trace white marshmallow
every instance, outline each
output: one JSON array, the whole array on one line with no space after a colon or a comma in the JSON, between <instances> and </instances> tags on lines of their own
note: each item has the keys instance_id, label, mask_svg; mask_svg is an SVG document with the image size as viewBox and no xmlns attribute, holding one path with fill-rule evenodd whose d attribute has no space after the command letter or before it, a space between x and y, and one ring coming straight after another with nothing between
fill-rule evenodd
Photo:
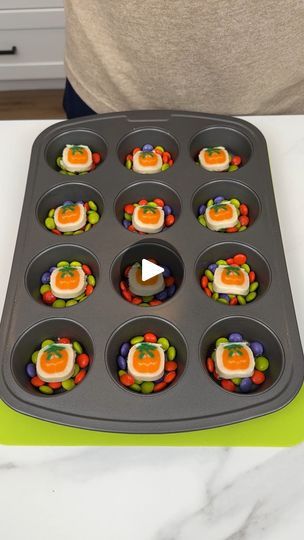
<instances>
[{"instance_id":1,"label":"white marshmallow","mask_svg":"<svg viewBox=\"0 0 304 540\"><path fill-rule=\"evenodd\" d=\"M217 149L223 150L223 151L225 155L225 160L223 163L219 163L211 164L206 162L205 157L208 148L203 148L200 152L198 157L200 162L201 166L207 170L211 171L215 171L219 172L227 170L229 167L229 154L225 147L221 146L212 147L212 148Z\"/></svg>"},{"instance_id":2,"label":"white marshmallow","mask_svg":"<svg viewBox=\"0 0 304 540\"><path fill-rule=\"evenodd\" d=\"M57 287L56 282L56 278L59 272L63 271L63 268L57 268L51 273L50 284L51 290L54 295L58 298L63 299L71 299L76 297L80 295L85 291L87 283L85 274L81 267L69 267L74 271L79 273L80 279L78 286L72 289L62 289Z\"/></svg>"},{"instance_id":3,"label":"white marshmallow","mask_svg":"<svg viewBox=\"0 0 304 540\"><path fill-rule=\"evenodd\" d=\"M75 172L79 173L82 172L86 172L91 169L93 162L92 153L89 147L85 145L69 145L64 148L61 161L63 168L70 172ZM71 163L69 160L69 150L74 146L78 147L83 148L87 151L87 159L85 163Z\"/></svg>"},{"instance_id":4,"label":"white marshmallow","mask_svg":"<svg viewBox=\"0 0 304 540\"><path fill-rule=\"evenodd\" d=\"M254 356L252 351L246 342L220 343L216 349L215 358L215 367L216 371L221 378L225 379L236 378L240 378L251 377L254 371L255 363ZM243 348L247 351L249 358L249 364L248 368L244 369L230 369L225 366L223 362L223 354L224 350L228 347L232 350L232 346L239 346L239 351Z\"/></svg>"},{"instance_id":5,"label":"white marshmallow","mask_svg":"<svg viewBox=\"0 0 304 540\"><path fill-rule=\"evenodd\" d=\"M214 292L220 293L241 295L246 296L249 292L250 283L248 274L242 268L238 267L232 267L224 265L222 266L218 266L215 271L214 274L213 286ZM234 268L238 270L242 274L244 278L244 282L240 285L234 284L227 284L222 281L222 277L223 271L227 268Z\"/></svg>"},{"instance_id":6,"label":"white marshmallow","mask_svg":"<svg viewBox=\"0 0 304 540\"><path fill-rule=\"evenodd\" d=\"M151 174L160 172L162 167L163 162L162 161L162 157L158 154L154 152L153 152L157 157L157 162L155 165L147 166L142 165L139 160L139 157L142 152L143 151L139 150L133 156L133 171L138 173L145 174Z\"/></svg>"},{"instance_id":7,"label":"white marshmallow","mask_svg":"<svg viewBox=\"0 0 304 540\"><path fill-rule=\"evenodd\" d=\"M218 205L213 205L206 208L205 217L207 226L210 230L217 231L226 228L234 227L238 222L238 215L236 207L228 201L223 201ZM232 217L228 219L223 219L219 221L213 219L210 215L210 211L213 207L221 206L219 205L224 205L231 208L232 212Z\"/></svg>"},{"instance_id":8,"label":"white marshmallow","mask_svg":"<svg viewBox=\"0 0 304 540\"><path fill-rule=\"evenodd\" d=\"M55 344L53 345L49 345L41 349L38 354L36 366L37 374L40 379L45 382L61 382L66 380L70 378L73 373L75 363L76 353L71 344ZM57 372L51 373L46 372L43 368L41 364L42 357L45 352L50 351L50 361L54 362L57 357L60 361L60 357L56 356L55 346L58 352L58 356L60 353L60 349L66 349L68 356L68 360L66 368ZM54 353L52 353L52 346L54 349Z\"/></svg>"},{"instance_id":9,"label":"white marshmallow","mask_svg":"<svg viewBox=\"0 0 304 540\"><path fill-rule=\"evenodd\" d=\"M144 283L140 283L137 279L137 273L139 268L141 276L141 265L138 263L134 263L131 268L128 275L129 287L131 293L137 296L148 296L157 294L165 289L165 284L164 279L162 273L152 278L153 282L152 284L148 278Z\"/></svg>"},{"instance_id":10,"label":"white marshmallow","mask_svg":"<svg viewBox=\"0 0 304 540\"><path fill-rule=\"evenodd\" d=\"M165 356L163 348L158 344L142 342L135 345L130 348L128 355L127 363L128 369L128 373L132 375L135 379L141 382L144 381L153 381L157 380L163 376L164 372L165 360ZM137 349L143 345L148 346L152 349L153 348L157 349L160 355L160 365L158 369L154 371L145 373L136 370L134 366L134 355ZM143 360L146 364L149 360L149 356L148 352L144 355Z\"/></svg>"},{"instance_id":11,"label":"white marshmallow","mask_svg":"<svg viewBox=\"0 0 304 540\"><path fill-rule=\"evenodd\" d=\"M132 215L132 223L136 230L141 232L148 233L158 233L163 229L165 216L163 209L161 207L157 207L160 214L157 223L153 224L143 223L139 217L139 210L142 208L152 208L145 205L143 206L136 206Z\"/></svg>"},{"instance_id":12,"label":"white marshmallow","mask_svg":"<svg viewBox=\"0 0 304 540\"><path fill-rule=\"evenodd\" d=\"M73 222L69 223L62 223L58 218L61 208L64 208L64 205L57 207L54 214L54 218L55 224L58 230L62 232L73 232L80 229L85 226L87 219L85 206L80 203L75 203L76 204L73 206L78 206L80 209L80 215L79 219Z\"/></svg>"}]
</instances>

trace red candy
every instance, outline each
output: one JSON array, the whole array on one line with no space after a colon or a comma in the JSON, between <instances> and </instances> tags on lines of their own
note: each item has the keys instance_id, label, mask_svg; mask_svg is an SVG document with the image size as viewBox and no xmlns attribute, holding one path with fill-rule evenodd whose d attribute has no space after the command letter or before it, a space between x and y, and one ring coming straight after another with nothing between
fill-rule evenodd
<instances>
[{"instance_id":1,"label":"red candy","mask_svg":"<svg viewBox=\"0 0 304 540\"><path fill-rule=\"evenodd\" d=\"M154 385L154 387L153 392L157 392L161 391L166 388L167 384L167 383L163 381L163 382L158 383Z\"/></svg>"},{"instance_id":2,"label":"red candy","mask_svg":"<svg viewBox=\"0 0 304 540\"><path fill-rule=\"evenodd\" d=\"M239 221L242 227L243 226L248 226L249 222L249 220L248 216L242 215L239 217Z\"/></svg>"},{"instance_id":3,"label":"red candy","mask_svg":"<svg viewBox=\"0 0 304 540\"><path fill-rule=\"evenodd\" d=\"M241 266L241 265L246 263L247 259L246 255L242 254L237 254L233 257L233 261L235 265Z\"/></svg>"},{"instance_id":4,"label":"red candy","mask_svg":"<svg viewBox=\"0 0 304 540\"><path fill-rule=\"evenodd\" d=\"M93 152L95 153L92 153L92 159L94 164L96 165L100 163L101 159L101 154L97 152Z\"/></svg>"},{"instance_id":5,"label":"red candy","mask_svg":"<svg viewBox=\"0 0 304 540\"><path fill-rule=\"evenodd\" d=\"M177 363L174 361L169 361L165 362L165 371L169 372L176 371L177 367Z\"/></svg>"},{"instance_id":6,"label":"red candy","mask_svg":"<svg viewBox=\"0 0 304 540\"><path fill-rule=\"evenodd\" d=\"M208 280L207 276L203 275L205 276L202 276L201 281L201 285L204 290L207 286L208 288Z\"/></svg>"},{"instance_id":7,"label":"red candy","mask_svg":"<svg viewBox=\"0 0 304 540\"><path fill-rule=\"evenodd\" d=\"M142 303L142 298L138 297L133 297L132 302L133 304L138 305Z\"/></svg>"},{"instance_id":8,"label":"red candy","mask_svg":"<svg viewBox=\"0 0 304 540\"><path fill-rule=\"evenodd\" d=\"M119 286L121 290L121 291L125 291L127 290L127 286L125 281L121 281L119 285Z\"/></svg>"},{"instance_id":9,"label":"red candy","mask_svg":"<svg viewBox=\"0 0 304 540\"><path fill-rule=\"evenodd\" d=\"M123 296L127 301L132 302L132 295L129 290L123 290L122 293Z\"/></svg>"},{"instance_id":10,"label":"red candy","mask_svg":"<svg viewBox=\"0 0 304 540\"><path fill-rule=\"evenodd\" d=\"M237 155L234 155L231 160L231 164L234 165L235 165L239 166L241 163L241 157Z\"/></svg>"},{"instance_id":11,"label":"red candy","mask_svg":"<svg viewBox=\"0 0 304 540\"><path fill-rule=\"evenodd\" d=\"M147 205L148 201L146 199L142 199L137 203L141 206L143 206Z\"/></svg>"},{"instance_id":12,"label":"red candy","mask_svg":"<svg viewBox=\"0 0 304 540\"><path fill-rule=\"evenodd\" d=\"M56 300L57 299L50 290L48 291L46 291L42 296L42 298L43 302L49 305L53 304Z\"/></svg>"},{"instance_id":13,"label":"red candy","mask_svg":"<svg viewBox=\"0 0 304 540\"><path fill-rule=\"evenodd\" d=\"M58 338L58 343L65 344L70 344L71 342L72 341L68 338L62 337L63 338Z\"/></svg>"},{"instance_id":14,"label":"red candy","mask_svg":"<svg viewBox=\"0 0 304 540\"><path fill-rule=\"evenodd\" d=\"M249 274L249 279L250 283L254 282L256 277L255 273L254 271L250 271Z\"/></svg>"},{"instance_id":15,"label":"red candy","mask_svg":"<svg viewBox=\"0 0 304 540\"><path fill-rule=\"evenodd\" d=\"M52 382L48 383L48 386L54 390L57 390L61 388L62 384L61 382Z\"/></svg>"},{"instance_id":16,"label":"red candy","mask_svg":"<svg viewBox=\"0 0 304 540\"><path fill-rule=\"evenodd\" d=\"M215 368L215 365L213 360L210 356L207 360L206 364L207 366L207 370L211 373L213 373Z\"/></svg>"},{"instance_id":17,"label":"red candy","mask_svg":"<svg viewBox=\"0 0 304 540\"><path fill-rule=\"evenodd\" d=\"M205 294L209 297L213 296L212 295L212 294L209 288L207 287L205 287L204 290Z\"/></svg>"},{"instance_id":18,"label":"red candy","mask_svg":"<svg viewBox=\"0 0 304 540\"><path fill-rule=\"evenodd\" d=\"M51 232L56 235L61 235L62 234L61 231L60 231L57 229L52 229Z\"/></svg>"},{"instance_id":19,"label":"red candy","mask_svg":"<svg viewBox=\"0 0 304 540\"><path fill-rule=\"evenodd\" d=\"M166 374L164 378L164 382L168 384L172 382L175 379L176 375L176 371L171 371Z\"/></svg>"},{"instance_id":20,"label":"red candy","mask_svg":"<svg viewBox=\"0 0 304 540\"><path fill-rule=\"evenodd\" d=\"M93 292L94 291L94 287L92 285L88 284L85 290L85 292L86 296L90 296Z\"/></svg>"},{"instance_id":21,"label":"red candy","mask_svg":"<svg viewBox=\"0 0 304 540\"><path fill-rule=\"evenodd\" d=\"M152 201L155 203L160 207L163 208L165 204L165 203L162 199L158 198L156 198Z\"/></svg>"},{"instance_id":22,"label":"red candy","mask_svg":"<svg viewBox=\"0 0 304 540\"><path fill-rule=\"evenodd\" d=\"M135 148L134 148L132 152L133 156L134 156L135 153L142 150L140 149L142 148L137 147Z\"/></svg>"},{"instance_id":23,"label":"red candy","mask_svg":"<svg viewBox=\"0 0 304 540\"><path fill-rule=\"evenodd\" d=\"M87 354L83 353L82 353L78 355L76 361L80 368L86 368L89 364L89 357Z\"/></svg>"},{"instance_id":24,"label":"red candy","mask_svg":"<svg viewBox=\"0 0 304 540\"><path fill-rule=\"evenodd\" d=\"M45 384L44 381L43 381L37 376L36 376L31 379L31 384L36 387L39 387Z\"/></svg>"},{"instance_id":25,"label":"red candy","mask_svg":"<svg viewBox=\"0 0 304 540\"><path fill-rule=\"evenodd\" d=\"M230 299L229 304L232 305L236 305L238 304L238 300L236 296L234 298Z\"/></svg>"},{"instance_id":26,"label":"red candy","mask_svg":"<svg viewBox=\"0 0 304 540\"><path fill-rule=\"evenodd\" d=\"M239 208L240 212L241 215L243 216L247 216L249 211L247 205L243 203L242 203Z\"/></svg>"},{"instance_id":27,"label":"red candy","mask_svg":"<svg viewBox=\"0 0 304 540\"><path fill-rule=\"evenodd\" d=\"M120 376L120 382L125 386L130 386L134 384L135 382L135 380L133 376L127 373Z\"/></svg>"},{"instance_id":28,"label":"red candy","mask_svg":"<svg viewBox=\"0 0 304 540\"><path fill-rule=\"evenodd\" d=\"M81 383L85 377L86 375L86 370L84 369L80 370L79 372L74 379L74 381L76 385Z\"/></svg>"},{"instance_id":29,"label":"red candy","mask_svg":"<svg viewBox=\"0 0 304 540\"><path fill-rule=\"evenodd\" d=\"M226 259L226 261L228 265L232 265L234 263L234 259L233 258L230 258Z\"/></svg>"},{"instance_id":30,"label":"red candy","mask_svg":"<svg viewBox=\"0 0 304 540\"><path fill-rule=\"evenodd\" d=\"M235 392L236 388L236 386L232 381L223 379L225 380L221 380L221 383L220 383L222 387L223 388L228 391L233 392Z\"/></svg>"},{"instance_id":31,"label":"red candy","mask_svg":"<svg viewBox=\"0 0 304 540\"><path fill-rule=\"evenodd\" d=\"M264 382L266 378L264 373L260 371L256 370L254 370L254 372L251 378L251 379L253 383L258 385L263 383Z\"/></svg>"},{"instance_id":32,"label":"red candy","mask_svg":"<svg viewBox=\"0 0 304 540\"><path fill-rule=\"evenodd\" d=\"M175 282L175 278L172 276L170 276L164 279L165 282L165 286L168 287L172 286Z\"/></svg>"},{"instance_id":33,"label":"red candy","mask_svg":"<svg viewBox=\"0 0 304 540\"><path fill-rule=\"evenodd\" d=\"M162 304L162 301L158 300L153 300L149 302L149 305L152 306L157 306Z\"/></svg>"},{"instance_id":34,"label":"red candy","mask_svg":"<svg viewBox=\"0 0 304 540\"><path fill-rule=\"evenodd\" d=\"M170 215L166 216L165 221L165 225L168 227L172 226L174 224L175 220L175 218L173 214L168 214Z\"/></svg>"},{"instance_id":35,"label":"red candy","mask_svg":"<svg viewBox=\"0 0 304 540\"><path fill-rule=\"evenodd\" d=\"M136 231L135 227L131 224L128 228L128 230L132 232L136 232Z\"/></svg>"},{"instance_id":36,"label":"red candy","mask_svg":"<svg viewBox=\"0 0 304 540\"><path fill-rule=\"evenodd\" d=\"M237 227L230 227L226 229L226 232L229 233L234 233L238 231Z\"/></svg>"},{"instance_id":37,"label":"red candy","mask_svg":"<svg viewBox=\"0 0 304 540\"><path fill-rule=\"evenodd\" d=\"M134 207L135 208L133 204L128 204L126 205L125 205L124 209L126 213L132 215L134 211Z\"/></svg>"},{"instance_id":38,"label":"red candy","mask_svg":"<svg viewBox=\"0 0 304 540\"><path fill-rule=\"evenodd\" d=\"M92 272L89 266L85 264L83 264L82 267L82 269L86 275L91 275L92 273Z\"/></svg>"},{"instance_id":39,"label":"red candy","mask_svg":"<svg viewBox=\"0 0 304 540\"><path fill-rule=\"evenodd\" d=\"M147 342L152 343L156 343L157 341L157 336L154 334L150 332L149 332L145 334L144 335L144 341Z\"/></svg>"}]
</instances>

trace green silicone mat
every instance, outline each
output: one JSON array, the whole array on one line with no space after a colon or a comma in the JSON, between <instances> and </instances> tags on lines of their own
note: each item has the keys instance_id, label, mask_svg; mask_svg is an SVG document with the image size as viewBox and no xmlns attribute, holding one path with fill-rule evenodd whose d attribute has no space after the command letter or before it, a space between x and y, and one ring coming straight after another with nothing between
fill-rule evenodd
<instances>
[{"instance_id":1,"label":"green silicone mat","mask_svg":"<svg viewBox=\"0 0 304 540\"><path fill-rule=\"evenodd\" d=\"M72 428L39 420L16 412L0 401L0 443L8 445L41 445L88 446L291 446L304 441L304 385L292 402L279 411L266 416L219 428L197 431L172 434L150 435L135 435L100 432Z\"/></svg>"}]
</instances>

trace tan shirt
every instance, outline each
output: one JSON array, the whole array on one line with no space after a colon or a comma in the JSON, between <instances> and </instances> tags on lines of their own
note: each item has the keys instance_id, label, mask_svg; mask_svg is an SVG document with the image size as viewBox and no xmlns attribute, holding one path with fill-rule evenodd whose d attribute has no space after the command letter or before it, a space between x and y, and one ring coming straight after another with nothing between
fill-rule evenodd
<instances>
[{"instance_id":1,"label":"tan shirt","mask_svg":"<svg viewBox=\"0 0 304 540\"><path fill-rule=\"evenodd\" d=\"M66 16L66 73L73 87L83 100L98 113L121 110L164 108L193 110L225 114L259 114L304 113L304 0L217 0L193 1L175 0L142 2L138 0L65 0Z\"/></svg>"}]
</instances>

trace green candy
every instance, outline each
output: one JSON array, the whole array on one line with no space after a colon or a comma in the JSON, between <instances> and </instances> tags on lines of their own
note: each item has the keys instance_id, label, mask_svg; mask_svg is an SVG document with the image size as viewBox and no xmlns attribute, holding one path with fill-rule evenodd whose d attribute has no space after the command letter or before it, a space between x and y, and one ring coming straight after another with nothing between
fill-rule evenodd
<instances>
[{"instance_id":1,"label":"green candy","mask_svg":"<svg viewBox=\"0 0 304 540\"><path fill-rule=\"evenodd\" d=\"M55 209L50 209L50 211L48 213L48 217L53 218L55 213Z\"/></svg>"},{"instance_id":2,"label":"green candy","mask_svg":"<svg viewBox=\"0 0 304 540\"><path fill-rule=\"evenodd\" d=\"M100 217L98 213L93 211L88 215L88 220L91 225L94 225L98 223L100 219Z\"/></svg>"},{"instance_id":3,"label":"green candy","mask_svg":"<svg viewBox=\"0 0 304 540\"><path fill-rule=\"evenodd\" d=\"M225 304L229 304L229 302L224 298L219 298L216 300L220 303Z\"/></svg>"},{"instance_id":4,"label":"green candy","mask_svg":"<svg viewBox=\"0 0 304 540\"><path fill-rule=\"evenodd\" d=\"M75 234L71 231L67 231L69 232L65 232L62 234L67 235L71 235Z\"/></svg>"},{"instance_id":5,"label":"green candy","mask_svg":"<svg viewBox=\"0 0 304 540\"><path fill-rule=\"evenodd\" d=\"M130 386L129 388L134 391L137 392L141 392L141 385L140 385L136 383L135 383L131 385Z\"/></svg>"},{"instance_id":6,"label":"green candy","mask_svg":"<svg viewBox=\"0 0 304 540\"><path fill-rule=\"evenodd\" d=\"M44 222L46 227L50 230L52 230L56 228L55 222L53 218L54 217L47 217Z\"/></svg>"},{"instance_id":7,"label":"green candy","mask_svg":"<svg viewBox=\"0 0 304 540\"><path fill-rule=\"evenodd\" d=\"M73 380L71 379L69 379L62 382L62 387L67 391L68 391L72 390L75 386L75 384Z\"/></svg>"},{"instance_id":8,"label":"green candy","mask_svg":"<svg viewBox=\"0 0 304 540\"><path fill-rule=\"evenodd\" d=\"M250 293L255 291L257 290L259 286L259 282L255 281L253 282L252 282L249 289Z\"/></svg>"},{"instance_id":9,"label":"green candy","mask_svg":"<svg viewBox=\"0 0 304 540\"><path fill-rule=\"evenodd\" d=\"M69 300L66 302L66 307L70 307L74 305L77 305L77 301L73 299Z\"/></svg>"},{"instance_id":10,"label":"green candy","mask_svg":"<svg viewBox=\"0 0 304 540\"><path fill-rule=\"evenodd\" d=\"M235 295L233 294L228 294L229 298L230 299L234 299L235 297Z\"/></svg>"},{"instance_id":11,"label":"green candy","mask_svg":"<svg viewBox=\"0 0 304 540\"><path fill-rule=\"evenodd\" d=\"M217 339L215 343L216 347L217 347L222 343L227 343L229 340L228 339L224 337L221 337Z\"/></svg>"},{"instance_id":12,"label":"green candy","mask_svg":"<svg viewBox=\"0 0 304 540\"><path fill-rule=\"evenodd\" d=\"M126 168L130 170L132 167L132 161L130 160L126 160L125 164Z\"/></svg>"},{"instance_id":13,"label":"green candy","mask_svg":"<svg viewBox=\"0 0 304 540\"><path fill-rule=\"evenodd\" d=\"M124 219L130 222L132 222L132 215L131 215L126 212L124 214Z\"/></svg>"},{"instance_id":14,"label":"green candy","mask_svg":"<svg viewBox=\"0 0 304 540\"><path fill-rule=\"evenodd\" d=\"M36 364L37 362L39 351L34 351L31 357L31 360L33 364Z\"/></svg>"},{"instance_id":15,"label":"green candy","mask_svg":"<svg viewBox=\"0 0 304 540\"><path fill-rule=\"evenodd\" d=\"M59 168L63 167L62 166L61 164L62 158L62 156L58 156L56 159L56 163Z\"/></svg>"},{"instance_id":16,"label":"green candy","mask_svg":"<svg viewBox=\"0 0 304 540\"><path fill-rule=\"evenodd\" d=\"M152 296L143 296L142 299L143 297L143 302L146 303L147 303L153 300L154 296L155 295L150 295Z\"/></svg>"},{"instance_id":17,"label":"green candy","mask_svg":"<svg viewBox=\"0 0 304 540\"><path fill-rule=\"evenodd\" d=\"M43 385L39 387L39 391L42 393L49 395L53 394L54 392L54 390L50 387L46 385Z\"/></svg>"},{"instance_id":18,"label":"green candy","mask_svg":"<svg viewBox=\"0 0 304 540\"><path fill-rule=\"evenodd\" d=\"M167 338L164 337L160 337L157 342L157 343L161 345L164 351L167 351L169 349L170 345L170 344Z\"/></svg>"},{"instance_id":19,"label":"green candy","mask_svg":"<svg viewBox=\"0 0 304 540\"><path fill-rule=\"evenodd\" d=\"M162 171L164 171L170 168L170 167L168 163L164 163L161 168Z\"/></svg>"},{"instance_id":20,"label":"green candy","mask_svg":"<svg viewBox=\"0 0 304 540\"><path fill-rule=\"evenodd\" d=\"M205 275L209 280L209 281L213 282L214 278L214 274L208 269L206 269L204 273Z\"/></svg>"},{"instance_id":21,"label":"green candy","mask_svg":"<svg viewBox=\"0 0 304 540\"><path fill-rule=\"evenodd\" d=\"M53 308L62 308L66 307L66 302L62 299L58 299L54 301L52 305Z\"/></svg>"},{"instance_id":22,"label":"green candy","mask_svg":"<svg viewBox=\"0 0 304 540\"><path fill-rule=\"evenodd\" d=\"M213 293L214 292L213 285L211 282L208 282L208 286L209 290Z\"/></svg>"},{"instance_id":23,"label":"green candy","mask_svg":"<svg viewBox=\"0 0 304 540\"><path fill-rule=\"evenodd\" d=\"M94 287L95 287L96 282L95 278L92 274L87 276L87 280L88 284Z\"/></svg>"},{"instance_id":24,"label":"green candy","mask_svg":"<svg viewBox=\"0 0 304 540\"><path fill-rule=\"evenodd\" d=\"M119 370L118 373L119 377L120 377L125 374L128 373L124 370Z\"/></svg>"},{"instance_id":25,"label":"green candy","mask_svg":"<svg viewBox=\"0 0 304 540\"><path fill-rule=\"evenodd\" d=\"M236 165L230 165L228 169L228 172L232 172L238 170L239 167Z\"/></svg>"},{"instance_id":26,"label":"green candy","mask_svg":"<svg viewBox=\"0 0 304 540\"><path fill-rule=\"evenodd\" d=\"M239 386L241 382L241 378L234 378L232 379L231 379L234 384L238 386Z\"/></svg>"},{"instance_id":27,"label":"green candy","mask_svg":"<svg viewBox=\"0 0 304 540\"><path fill-rule=\"evenodd\" d=\"M173 361L175 359L176 355L176 350L174 346L170 346L167 351L167 358L169 361Z\"/></svg>"},{"instance_id":28,"label":"green candy","mask_svg":"<svg viewBox=\"0 0 304 540\"><path fill-rule=\"evenodd\" d=\"M211 357L215 362L216 352L215 350L214 350L211 355Z\"/></svg>"},{"instance_id":29,"label":"green candy","mask_svg":"<svg viewBox=\"0 0 304 540\"><path fill-rule=\"evenodd\" d=\"M62 267L69 266L69 262L67 261L59 261L56 266L59 268Z\"/></svg>"},{"instance_id":30,"label":"green candy","mask_svg":"<svg viewBox=\"0 0 304 540\"><path fill-rule=\"evenodd\" d=\"M82 230L78 230L74 232L73 231L73 235L79 235L84 233L84 231Z\"/></svg>"},{"instance_id":31,"label":"green candy","mask_svg":"<svg viewBox=\"0 0 304 540\"><path fill-rule=\"evenodd\" d=\"M73 349L75 350L77 354L81 354L83 353L83 349L81 345L78 341L73 341L72 344Z\"/></svg>"},{"instance_id":32,"label":"green candy","mask_svg":"<svg viewBox=\"0 0 304 540\"><path fill-rule=\"evenodd\" d=\"M155 152L157 150L163 153L165 150L162 146L156 146L154 149Z\"/></svg>"},{"instance_id":33,"label":"green candy","mask_svg":"<svg viewBox=\"0 0 304 540\"><path fill-rule=\"evenodd\" d=\"M213 199L209 199L207 203L207 207L211 207L214 203L214 200Z\"/></svg>"},{"instance_id":34,"label":"green candy","mask_svg":"<svg viewBox=\"0 0 304 540\"><path fill-rule=\"evenodd\" d=\"M149 307L149 303L143 302L140 304L138 304L140 308L141 307Z\"/></svg>"},{"instance_id":35,"label":"green candy","mask_svg":"<svg viewBox=\"0 0 304 540\"><path fill-rule=\"evenodd\" d=\"M43 348L47 346L51 345L55 343L55 341L50 339L48 339L44 340L41 344L41 348Z\"/></svg>"},{"instance_id":36,"label":"green candy","mask_svg":"<svg viewBox=\"0 0 304 540\"><path fill-rule=\"evenodd\" d=\"M140 343L144 341L144 337L142 336L135 336L130 340L130 344L133 345Z\"/></svg>"},{"instance_id":37,"label":"green candy","mask_svg":"<svg viewBox=\"0 0 304 540\"><path fill-rule=\"evenodd\" d=\"M234 198L230 200L230 203L234 205L237 209L239 208L241 203L239 203L241 202L237 199ZM237 169L232 169L235 170Z\"/></svg>"},{"instance_id":38,"label":"green candy","mask_svg":"<svg viewBox=\"0 0 304 540\"><path fill-rule=\"evenodd\" d=\"M78 302L80 303L84 301L88 298L85 294Z\"/></svg>"},{"instance_id":39,"label":"green candy","mask_svg":"<svg viewBox=\"0 0 304 540\"><path fill-rule=\"evenodd\" d=\"M148 202L147 206L151 207L155 207L156 208L158 206L155 202L151 201L152 202Z\"/></svg>"},{"instance_id":40,"label":"green candy","mask_svg":"<svg viewBox=\"0 0 304 540\"><path fill-rule=\"evenodd\" d=\"M217 293L213 293L212 298L212 299L217 300L218 300L219 296L219 294Z\"/></svg>"},{"instance_id":41,"label":"green candy","mask_svg":"<svg viewBox=\"0 0 304 540\"><path fill-rule=\"evenodd\" d=\"M239 228L239 232L241 232L247 229L247 227L246 226L242 226Z\"/></svg>"},{"instance_id":42,"label":"green candy","mask_svg":"<svg viewBox=\"0 0 304 540\"><path fill-rule=\"evenodd\" d=\"M87 223L87 226L86 224L84 231L85 229L85 232L89 231L91 229L92 225L91 223Z\"/></svg>"},{"instance_id":43,"label":"green candy","mask_svg":"<svg viewBox=\"0 0 304 540\"><path fill-rule=\"evenodd\" d=\"M254 300L256 298L257 294L256 292L250 292L246 297L246 302L250 302Z\"/></svg>"},{"instance_id":44,"label":"green candy","mask_svg":"<svg viewBox=\"0 0 304 540\"><path fill-rule=\"evenodd\" d=\"M144 394L148 394L152 393L154 388L154 384L153 382L145 381L141 384L141 392Z\"/></svg>"},{"instance_id":45,"label":"green candy","mask_svg":"<svg viewBox=\"0 0 304 540\"><path fill-rule=\"evenodd\" d=\"M76 377L80 370L80 366L77 364L75 364L74 369L72 376L73 378Z\"/></svg>"},{"instance_id":46,"label":"green candy","mask_svg":"<svg viewBox=\"0 0 304 540\"><path fill-rule=\"evenodd\" d=\"M269 361L266 357L262 356L259 356L255 358L255 367L258 371L262 371L262 372L267 370L269 366Z\"/></svg>"},{"instance_id":47,"label":"green candy","mask_svg":"<svg viewBox=\"0 0 304 540\"><path fill-rule=\"evenodd\" d=\"M216 261L216 264L219 266L227 265L227 261L223 259L220 259Z\"/></svg>"},{"instance_id":48,"label":"green candy","mask_svg":"<svg viewBox=\"0 0 304 540\"><path fill-rule=\"evenodd\" d=\"M42 295L46 292L50 290L51 290L51 289L50 285L46 284L43 284L40 288L40 294Z\"/></svg>"},{"instance_id":49,"label":"green candy","mask_svg":"<svg viewBox=\"0 0 304 540\"><path fill-rule=\"evenodd\" d=\"M72 261L70 264L70 266L76 267L80 267L83 265L78 261Z\"/></svg>"},{"instance_id":50,"label":"green candy","mask_svg":"<svg viewBox=\"0 0 304 540\"><path fill-rule=\"evenodd\" d=\"M237 295L237 299L239 304L244 305L246 304L246 300L243 296L239 295Z\"/></svg>"},{"instance_id":51,"label":"green candy","mask_svg":"<svg viewBox=\"0 0 304 540\"><path fill-rule=\"evenodd\" d=\"M65 175L67 175L69 173L65 170L60 170L59 173Z\"/></svg>"},{"instance_id":52,"label":"green candy","mask_svg":"<svg viewBox=\"0 0 304 540\"><path fill-rule=\"evenodd\" d=\"M85 297L86 297L85 293L82 293L82 294L75 298L74 300L76 300L78 302L84 298Z\"/></svg>"},{"instance_id":53,"label":"green candy","mask_svg":"<svg viewBox=\"0 0 304 540\"><path fill-rule=\"evenodd\" d=\"M203 215L200 215L198 218L199 223L203 226L205 227L207 226L205 218Z\"/></svg>"},{"instance_id":54,"label":"green candy","mask_svg":"<svg viewBox=\"0 0 304 540\"><path fill-rule=\"evenodd\" d=\"M241 265L241 268L245 270L245 272L249 274L249 273L251 270L249 265L245 263Z\"/></svg>"},{"instance_id":55,"label":"green candy","mask_svg":"<svg viewBox=\"0 0 304 540\"><path fill-rule=\"evenodd\" d=\"M90 200L88 203L90 209L94 211L97 211L98 207L97 209L97 206L94 201Z\"/></svg>"}]
</instances>

